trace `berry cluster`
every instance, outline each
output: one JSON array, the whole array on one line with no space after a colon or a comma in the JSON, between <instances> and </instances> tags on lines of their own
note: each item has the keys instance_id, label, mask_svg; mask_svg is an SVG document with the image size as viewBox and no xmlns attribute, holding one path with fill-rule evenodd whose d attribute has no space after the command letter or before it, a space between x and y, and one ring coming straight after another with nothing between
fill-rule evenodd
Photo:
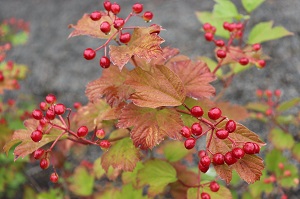
<instances>
[{"instance_id":1,"label":"berry cluster","mask_svg":"<svg viewBox=\"0 0 300 199\"><path fill-rule=\"evenodd\" d=\"M230 32L230 37L227 43L226 44L224 40L219 39L215 39L216 27L215 27L208 23L203 24L202 28L205 32L204 36L206 40L210 42L214 42L217 48L216 52L216 56L221 60L225 58L229 55L231 55L229 59L239 63L239 64L244 65L244 66L249 64L250 63L254 64L258 67L260 68L264 68L266 63L265 64L265 60L261 59L257 59L255 55L257 52L261 50L261 45L259 44L254 44L252 45L250 51L249 48L241 49L242 48L236 49L230 48L230 47L235 39L242 39L244 31L244 23L238 22L240 23L232 23L224 22L223 27L223 28L229 32ZM233 50L238 52L230 52L233 51Z\"/></svg>"},{"instance_id":2,"label":"berry cluster","mask_svg":"<svg viewBox=\"0 0 300 199\"><path fill-rule=\"evenodd\" d=\"M150 22L153 17L153 13L149 11L144 12L142 16L141 14L143 10L143 4L136 3L132 6L132 10L130 14L125 18L117 17L121 10L121 6L116 2L112 3L107 0L102 4L106 12L95 11L90 14L90 19L94 21L98 21L104 16L110 16L112 23L107 21L103 21L100 25L99 29L103 34L109 35L113 28L116 29L116 32L110 36L108 40L102 45L96 49L88 48L84 50L83 55L85 59L90 60L94 59L96 56L96 52L103 48L104 48L104 56L101 57L99 63L102 68L109 68L111 63L106 51L107 46L109 42L113 39L120 45L125 43L125 45L129 43L131 39L131 33L122 31L132 29L135 27L124 27L127 21L133 16L137 16L143 18L146 22Z\"/></svg>"},{"instance_id":3,"label":"berry cluster","mask_svg":"<svg viewBox=\"0 0 300 199\"><path fill-rule=\"evenodd\" d=\"M0 84L6 89L11 89L16 90L20 89L20 85L18 81L20 73L20 71L18 68L14 68L14 62L10 60L5 63L4 61L4 68L0 69Z\"/></svg>"}]
</instances>

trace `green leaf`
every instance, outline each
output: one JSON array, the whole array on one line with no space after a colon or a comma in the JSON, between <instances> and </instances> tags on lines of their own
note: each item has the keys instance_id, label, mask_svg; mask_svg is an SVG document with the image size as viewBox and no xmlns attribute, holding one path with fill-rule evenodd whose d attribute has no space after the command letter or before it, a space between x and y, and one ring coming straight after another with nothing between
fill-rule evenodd
<instances>
[{"instance_id":1,"label":"green leaf","mask_svg":"<svg viewBox=\"0 0 300 199\"><path fill-rule=\"evenodd\" d=\"M291 175L289 176L284 176L279 178L278 181L278 182L282 187L286 188L290 188L294 187L294 188L298 187L299 176L298 175L298 170L296 166L291 164L285 164L284 167L284 171L290 171Z\"/></svg>"},{"instance_id":2,"label":"green leaf","mask_svg":"<svg viewBox=\"0 0 300 199\"><path fill-rule=\"evenodd\" d=\"M242 0L242 4L245 9L248 13L251 13L253 11L262 4L265 0Z\"/></svg>"},{"instance_id":3,"label":"green leaf","mask_svg":"<svg viewBox=\"0 0 300 199\"><path fill-rule=\"evenodd\" d=\"M39 193L37 197L35 198L38 199L63 199L64 197L64 196L63 192L59 189L50 189L50 190Z\"/></svg>"},{"instance_id":4,"label":"green leaf","mask_svg":"<svg viewBox=\"0 0 300 199\"><path fill-rule=\"evenodd\" d=\"M253 65L249 64L245 66L238 63L232 63L231 65L230 63L230 68L231 68L234 74L238 74L251 68L251 66Z\"/></svg>"},{"instance_id":5,"label":"green leaf","mask_svg":"<svg viewBox=\"0 0 300 199\"><path fill-rule=\"evenodd\" d=\"M21 45L25 44L28 40L29 36L27 32L22 31L22 32L17 33L12 36L11 38L11 42L13 46L20 45Z\"/></svg>"},{"instance_id":6,"label":"green leaf","mask_svg":"<svg viewBox=\"0 0 300 199\"><path fill-rule=\"evenodd\" d=\"M265 111L269 108L268 105L264 104L266 103L255 102L251 102L247 104L246 107L248 110L251 110L259 112L265 113Z\"/></svg>"},{"instance_id":7,"label":"green leaf","mask_svg":"<svg viewBox=\"0 0 300 199\"><path fill-rule=\"evenodd\" d=\"M258 181L253 184L249 185L249 191L253 199L254 198L262 198L260 197L262 193L270 193L272 192L274 187L273 184L274 183L268 183L270 184L265 183L264 180L267 176L266 175L266 170L263 170L263 174L261 178L262 179Z\"/></svg>"},{"instance_id":8,"label":"green leaf","mask_svg":"<svg viewBox=\"0 0 300 199\"><path fill-rule=\"evenodd\" d=\"M137 175L140 169L141 169L145 166L141 163L143 162L138 162L136 165L136 166L132 172L123 172L122 175L122 180L124 184L128 184L129 183L133 184L134 187L137 187Z\"/></svg>"},{"instance_id":9,"label":"green leaf","mask_svg":"<svg viewBox=\"0 0 300 199\"><path fill-rule=\"evenodd\" d=\"M292 154L294 158L300 162L300 143L298 143L294 145L292 149Z\"/></svg>"},{"instance_id":10,"label":"green leaf","mask_svg":"<svg viewBox=\"0 0 300 199\"><path fill-rule=\"evenodd\" d=\"M217 64L217 62L213 60L208 57L203 57L205 56L199 58L199 59L205 62L209 68L210 70L211 71L212 71L216 68ZM218 69L216 73L217 77L221 78L223 75L223 73L221 69Z\"/></svg>"},{"instance_id":11,"label":"green leaf","mask_svg":"<svg viewBox=\"0 0 300 199\"><path fill-rule=\"evenodd\" d=\"M68 181L70 184L69 188L70 188L71 191L77 195L82 196L88 196L92 194L93 192L94 180L94 176L89 173L86 168L82 166L78 166L75 170L73 174L68 180Z\"/></svg>"},{"instance_id":12,"label":"green leaf","mask_svg":"<svg viewBox=\"0 0 300 199\"><path fill-rule=\"evenodd\" d=\"M141 169L138 173L138 184L140 187L148 184L149 185L148 194L150 196L154 196L163 192L166 186L170 183L177 181L176 172L172 165L166 162L161 160L156 159L154 160L150 160L145 163L144 168Z\"/></svg>"},{"instance_id":13,"label":"green leaf","mask_svg":"<svg viewBox=\"0 0 300 199\"><path fill-rule=\"evenodd\" d=\"M275 118L278 123L281 124L285 124L289 125L294 123L298 123L297 120L294 115L277 115L279 116L275 116L277 117Z\"/></svg>"},{"instance_id":14,"label":"green leaf","mask_svg":"<svg viewBox=\"0 0 300 199\"><path fill-rule=\"evenodd\" d=\"M185 148L183 143L181 142L183 141L171 141L164 144L163 148L164 154L167 160L171 162L176 162L182 159L191 152Z\"/></svg>"},{"instance_id":15,"label":"green leaf","mask_svg":"<svg viewBox=\"0 0 300 199\"><path fill-rule=\"evenodd\" d=\"M232 195L229 189L221 185L220 186L220 190L219 188L218 192L212 192L209 187L210 186L204 186L203 189L202 189L198 191L199 188L189 188L187 194L187 199L196 199L201 198L201 193L204 192L208 193L212 199L219 198L227 199L231 199L232 197ZM201 182L201 184L206 183L208 182L205 181L203 182ZM200 194L197 196L198 192Z\"/></svg>"},{"instance_id":16,"label":"green leaf","mask_svg":"<svg viewBox=\"0 0 300 199\"><path fill-rule=\"evenodd\" d=\"M135 189L132 184L126 184L128 185L124 185L122 186L122 190L123 191L119 192L118 197L115 198L126 199L145 199L149 198L147 196L143 196L143 189Z\"/></svg>"},{"instance_id":17,"label":"green leaf","mask_svg":"<svg viewBox=\"0 0 300 199\"><path fill-rule=\"evenodd\" d=\"M98 158L94 161L93 168L93 175L94 175L96 179L100 179L106 172L105 171L102 167L101 163L101 159L100 157Z\"/></svg>"},{"instance_id":18,"label":"green leaf","mask_svg":"<svg viewBox=\"0 0 300 199\"><path fill-rule=\"evenodd\" d=\"M278 128L273 128L275 129L272 129L269 135L269 137L270 141L274 144L275 148L280 149L278 150L290 149L292 148L295 142L292 135L285 132Z\"/></svg>"},{"instance_id":19,"label":"green leaf","mask_svg":"<svg viewBox=\"0 0 300 199\"><path fill-rule=\"evenodd\" d=\"M288 162L286 157L283 156L282 152L276 149L271 150L266 156L265 160L266 164L266 169L270 171L271 172L275 172L276 176L280 176L281 171L282 172L279 167L278 168L279 163L284 163Z\"/></svg>"},{"instance_id":20,"label":"green leaf","mask_svg":"<svg viewBox=\"0 0 300 199\"><path fill-rule=\"evenodd\" d=\"M298 104L299 102L300 104L300 97L296 98L294 98L290 100L283 102L276 108L276 110L282 112L292 108Z\"/></svg>"},{"instance_id":21,"label":"green leaf","mask_svg":"<svg viewBox=\"0 0 300 199\"><path fill-rule=\"evenodd\" d=\"M248 44L261 43L266 41L278 39L286 36L293 35L293 33L288 31L284 27L280 26L275 26L277 27L272 28L273 24L273 21L268 21L270 22L262 22L253 27L253 28L249 34L249 37L247 42Z\"/></svg>"},{"instance_id":22,"label":"green leaf","mask_svg":"<svg viewBox=\"0 0 300 199\"><path fill-rule=\"evenodd\" d=\"M239 16L238 10L237 9L235 5L229 0L215 0L216 3L213 10L213 14L218 18L235 18Z\"/></svg>"}]
</instances>

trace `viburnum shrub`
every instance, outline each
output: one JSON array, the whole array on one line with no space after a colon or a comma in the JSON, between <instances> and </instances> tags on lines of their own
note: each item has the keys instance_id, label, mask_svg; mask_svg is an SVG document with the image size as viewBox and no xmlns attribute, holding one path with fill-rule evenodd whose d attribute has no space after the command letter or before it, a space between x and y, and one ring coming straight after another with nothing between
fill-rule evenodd
<instances>
[{"instance_id":1,"label":"viburnum shrub","mask_svg":"<svg viewBox=\"0 0 300 199\"><path fill-rule=\"evenodd\" d=\"M215 98L216 90L210 83L218 79L224 83L224 87L228 87L236 75L252 67L265 68L267 57L264 53L261 43L292 34L282 27L272 28L272 22L263 22L254 26L246 36L246 31L251 12L257 8L263 1L242 0L242 4L248 14L240 14L234 4L228 0L217 0L213 12L196 12L197 17L203 23L204 39L216 46L214 54L216 59L202 58L193 60L180 53L179 49L160 46L165 40L159 36L163 28L159 25L149 23L154 19L154 14L139 3L133 4L131 12L126 16L122 15L122 6L117 2L104 1L102 11L97 10L89 14L85 14L75 25L69 25L73 30L69 37L84 35L95 37L104 41L96 48L87 47L83 52L83 56L86 60L99 59L99 65L103 70L101 77L89 83L86 88L86 93L89 103L84 106L78 103L74 104L75 110L63 104L51 93L39 105L39 109L32 110L32 118L24 122L26 129L16 130L11 139L4 147L5 152L18 143L14 151L15 159L32 154L39 161L41 169L51 168L50 181L54 183L64 182L74 194L81 196L126 198L152 198L172 195L172 198L232 198L231 192L219 179L229 184L237 173L242 180L251 184L261 179L264 169L263 159L259 156L265 144L258 135L238 122L249 117L247 108L220 101L221 93ZM74 176L68 177L62 170L62 176L66 176L66 181L60 177L57 162L56 148L76 149L79 144L96 146L102 149L101 157L92 164L84 159L74 171ZM122 190L113 182L107 182L104 188L94 189L95 178L100 179L105 177L112 181L122 180ZM268 109L265 113L271 119L276 116L276 103L267 99ZM147 22L145 26L128 26L127 23L133 16ZM283 176L290 176L294 172L285 169ZM273 97L273 93L266 92L266 96ZM267 182L275 182L275 177ZM277 194L284 195L283 191ZM276 96L280 96L278 90Z\"/></svg>"}]
</instances>

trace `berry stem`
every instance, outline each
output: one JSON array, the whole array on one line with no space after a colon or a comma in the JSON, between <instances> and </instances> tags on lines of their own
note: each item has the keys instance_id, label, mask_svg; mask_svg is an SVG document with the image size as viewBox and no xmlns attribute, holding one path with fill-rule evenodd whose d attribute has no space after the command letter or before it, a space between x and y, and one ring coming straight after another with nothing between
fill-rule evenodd
<instances>
[{"instance_id":1,"label":"berry stem","mask_svg":"<svg viewBox=\"0 0 300 199\"><path fill-rule=\"evenodd\" d=\"M63 118L60 114L59 116L58 116L63 125L67 128L68 128L68 127Z\"/></svg>"},{"instance_id":2,"label":"berry stem","mask_svg":"<svg viewBox=\"0 0 300 199\"><path fill-rule=\"evenodd\" d=\"M215 69L214 69L212 73L215 74L216 74L217 71L220 67L221 69L222 63L224 59L221 59L218 63L218 64Z\"/></svg>"},{"instance_id":3,"label":"berry stem","mask_svg":"<svg viewBox=\"0 0 300 199\"><path fill-rule=\"evenodd\" d=\"M117 31L113 34L112 34L110 38L102 45L95 49L95 51L97 51L101 49L106 46L107 46L107 45L114 37L115 36L120 32L118 31Z\"/></svg>"},{"instance_id":4,"label":"berry stem","mask_svg":"<svg viewBox=\"0 0 300 199\"><path fill-rule=\"evenodd\" d=\"M178 109L176 109L176 111L182 113L190 115L191 113L187 111Z\"/></svg>"},{"instance_id":5,"label":"berry stem","mask_svg":"<svg viewBox=\"0 0 300 199\"><path fill-rule=\"evenodd\" d=\"M66 132L65 130L64 132L59 135L55 140L50 147L46 152L51 152L53 148L58 141Z\"/></svg>"},{"instance_id":6,"label":"berry stem","mask_svg":"<svg viewBox=\"0 0 300 199\"><path fill-rule=\"evenodd\" d=\"M209 139L209 140L206 147L207 149L208 150L210 146L213 136L214 132L215 129L212 129L211 132Z\"/></svg>"}]
</instances>

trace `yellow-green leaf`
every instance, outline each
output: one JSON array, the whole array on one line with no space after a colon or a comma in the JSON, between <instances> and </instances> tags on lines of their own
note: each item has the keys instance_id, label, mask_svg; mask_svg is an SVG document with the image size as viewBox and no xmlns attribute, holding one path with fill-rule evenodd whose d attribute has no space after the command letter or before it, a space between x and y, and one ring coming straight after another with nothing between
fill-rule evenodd
<instances>
[{"instance_id":1,"label":"yellow-green leaf","mask_svg":"<svg viewBox=\"0 0 300 199\"><path fill-rule=\"evenodd\" d=\"M242 0L242 4L245 9L248 13L251 13L253 11L262 4L265 0Z\"/></svg>"},{"instance_id":2,"label":"yellow-green leaf","mask_svg":"<svg viewBox=\"0 0 300 199\"><path fill-rule=\"evenodd\" d=\"M297 162L300 162L300 143L298 143L294 145L292 149L292 154L295 159L299 161Z\"/></svg>"},{"instance_id":3,"label":"yellow-green leaf","mask_svg":"<svg viewBox=\"0 0 300 199\"><path fill-rule=\"evenodd\" d=\"M171 162L175 162L180 160L182 159L190 153L190 151L185 149L183 142L181 141L170 141L166 143L161 147L163 147L163 151L165 156L167 160Z\"/></svg>"},{"instance_id":4,"label":"yellow-green leaf","mask_svg":"<svg viewBox=\"0 0 300 199\"><path fill-rule=\"evenodd\" d=\"M204 186L202 190L202 188L189 188L187 194L187 199L196 199L201 198L201 193L204 192L209 194L212 199L220 199L218 198L227 199L232 199L232 195L229 189L221 185L220 184L220 189L216 192L212 192L209 187L210 186ZM204 181L200 183L208 183ZM198 194L199 192L199 196Z\"/></svg>"},{"instance_id":5,"label":"yellow-green leaf","mask_svg":"<svg viewBox=\"0 0 300 199\"><path fill-rule=\"evenodd\" d=\"M70 183L69 187L71 191L77 195L82 196L88 196L92 194L93 193L94 181L94 176L90 174L86 168L82 166L78 166L75 170L73 174L68 180L69 184Z\"/></svg>"},{"instance_id":6,"label":"yellow-green leaf","mask_svg":"<svg viewBox=\"0 0 300 199\"><path fill-rule=\"evenodd\" d=\"M300 97L296 98L294 98L290 100L280 103L280 105L275 109L278 111L282 112L294 107L295 106L300 103Z\"/></svg>"},{"instance_id":7,"label":"yellow-green leaf","mask_svg":"<svg viewBox=\"0 0 300 199\"><path fill-rule=\"evenodd\" d=\"M218 18L235 18L239 16L238 10L237 9L235 5L229 0L215 0L216 4L214 5L213 12L214 16L216 16Z\"/></svg>"},{"instance_id":8,"label":"yellow-green leaf","mask_svg":"<svg viewBox=\"0 0 300 199\"><path fill-rule=\"evenodd\" d=\"M287 149L291 149L293 146L295 142L293 136L290 134L285 132L278 128L273 128L275 129L272 129L269 135L269 138L271 142L272 142L275 147L276 148L282 150Z\"/></svg>"}]
</instances>

